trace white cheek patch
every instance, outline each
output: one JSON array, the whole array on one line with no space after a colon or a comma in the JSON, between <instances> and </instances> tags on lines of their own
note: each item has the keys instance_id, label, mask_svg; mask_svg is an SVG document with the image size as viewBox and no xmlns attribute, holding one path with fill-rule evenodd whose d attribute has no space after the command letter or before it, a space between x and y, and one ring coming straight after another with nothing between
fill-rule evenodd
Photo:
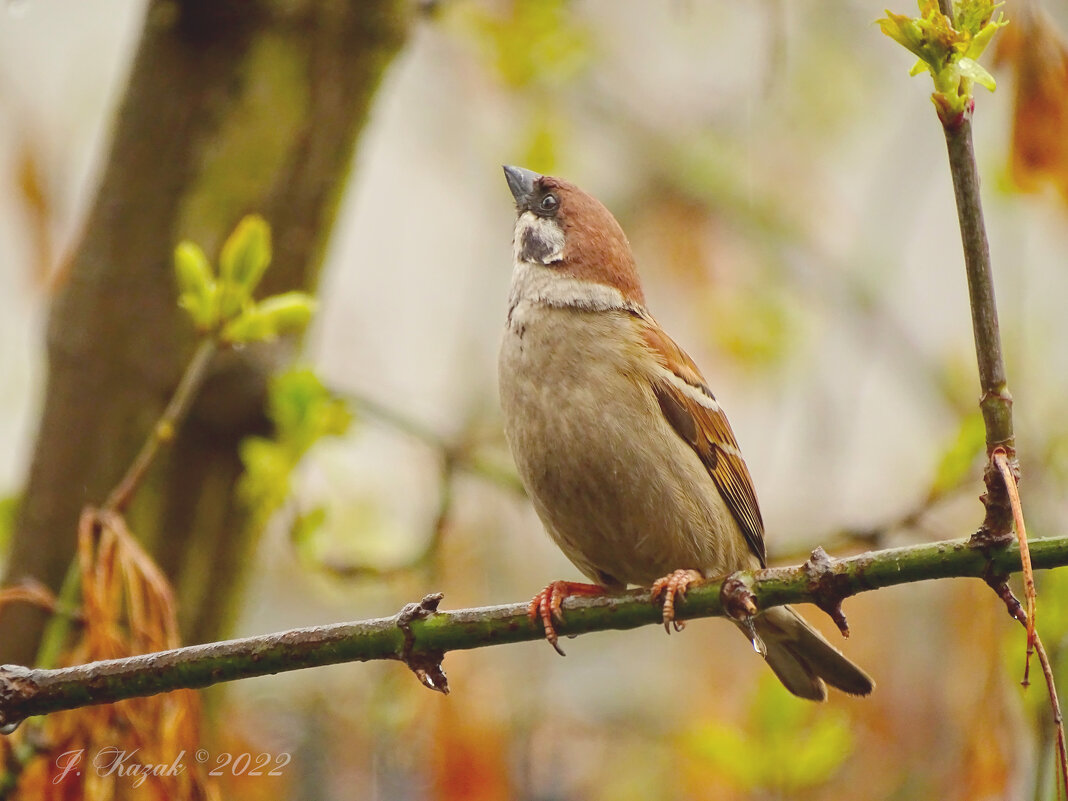
<instances>
[{"instance_id":1,"label":"white cheek patch","mask_svg":"<svg viewBox=\"0 0 1068 801\"><path fill-rule=\"evenodd\" d=\"M516 222L513 241L514 257L517 262L526 262L544 264L551 264L562 260L564 247L564 234L562 228L554 219L539 217L528 211L520 215Z\"/></svg>"}]
</instances>

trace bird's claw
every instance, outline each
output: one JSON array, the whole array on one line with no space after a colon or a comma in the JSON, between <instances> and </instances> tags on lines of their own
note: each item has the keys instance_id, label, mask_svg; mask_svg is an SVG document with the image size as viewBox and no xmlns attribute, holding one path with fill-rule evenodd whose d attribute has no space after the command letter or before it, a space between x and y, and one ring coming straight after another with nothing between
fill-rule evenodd
<instances>
[{"instance_id":1,"label":"bird's claw","mask_svg":"<svg viewBox=\"0 0 1068 801\"><path fill-rule=\"evenodd\" d=\"M692 584L704 581L704 576L698 571L691 569L679 569L655 581L651 588L651 596L654 603L661 605L663 623L666 631L670 634L672 629L679 632L685 627L685 623L675 619L675 605L676 599L684 599L688 589Z\"/></svg>"},{"instance_id":2,"label":"bird's claw","mask_svg":"<svg viewBox=\"0 0 1068 801\"><path fill-rule=\"evenodd\" d=\"M535 596L528 605L528 617L533 626L541 625L544 630L545 638L561 657L566 655L559 643L554 621L559 624L564 622L562 604L565 599L573 595L595 596L604 594L606 588L596 585L558 580L549 584Z\"/></svg>"}]
</instances>

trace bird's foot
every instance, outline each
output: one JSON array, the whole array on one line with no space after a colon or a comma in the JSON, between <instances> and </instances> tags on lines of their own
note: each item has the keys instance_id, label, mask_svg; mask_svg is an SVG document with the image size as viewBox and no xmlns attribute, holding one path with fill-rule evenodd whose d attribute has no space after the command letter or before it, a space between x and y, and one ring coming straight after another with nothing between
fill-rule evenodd
<instances>
[{"instance_id":1,"label":"bird's foot","mask_svg":"<svg viewBox=\"0 0 1068 801\"><path fill-rule=\"evenodd\" d=\"M568 597L576 595L587 596L597 596L605 594L606 588L599 585L558 580L551 583L536 595L528 604L528 616L532 624L536 626L540 623L544 629L546 639L562 657L566 655L559 644L554 621L563 623L562 601Z\"/></svg>"},{"instance_id":2,"label":"bird's foot","mask_svg":"<svg viewBox=\"0 0 1068 801\"><path fill-rule=\"evenodd\" d=\"M675 599L684 599L687 591L691 584L702 582L704 578L703 574L693 569L679 569L655 581L651 588L651 593L653 602L662 606L662 617L665 630L670 634L673 626L676 631L681 631L686 623L675 619Z\"/></svg>"}]
</instances>

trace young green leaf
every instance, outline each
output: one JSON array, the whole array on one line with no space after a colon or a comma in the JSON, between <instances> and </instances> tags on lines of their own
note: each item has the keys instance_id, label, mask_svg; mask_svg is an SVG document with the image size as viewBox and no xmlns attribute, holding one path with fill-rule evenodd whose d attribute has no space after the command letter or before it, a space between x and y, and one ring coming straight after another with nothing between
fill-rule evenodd
<instances>
[{"instance_id":1,"label":"young green leaf","mask_svg":"<svg viewBox=\"0 0 1068 801\"><path fill-rule=\"evenodd\" d=\"M224 320L240 312L251 296L271 260L271 246L270 229L266 221L258 215L248 215L241 220L224 244L220 256L220 277L223 287L220 302L220 314Z\"/></svg>"},{"instance_id":2,"label":"young green leaf","mask_svg":"<svg viewBox=\"0 0 1068 801\"><path fill-rule=\"evenodd\" d=\"M216 292L216 284L210 263L200 247L189 241L184 241L175 248L174 259L176 280L179 291L179 305L189 313L196 327L200 330L210 330L217 323Z\"/></svg>"},{"instance_id":3,"label":"young green leaf","mask_svg":"<svg viewBox=\"0 0 1068 801\"><path fill-rule=\"evenodd\" d=\"M325 436L335 436L343 434L351 423L352 415L345 402L333 396L312 369L295 368L272 378L268 402L268 415L276 427L278 439L289 442L297 453L302 453L319 439Z\"/></svg>"},{"instance_id":4,"label":"young green leaf","mask_svg":"<svg viewBox=\"0 0 1068 801\"><path fill-rule=\"evenodd\" d=\"M307 326L317 307L315 299L306 293L297 291L291 291L266 298L258 304L258 311L267 318L276 333L301 330Z\"/></svg>"},{"instance_id":5,"label":"young green leaf","mask_svg":"<svg viewBox=\"0 0 1068 801\"><path fill-rule=\"evenodd\" d=\"M966 109L972 97L972 84L977 83L992 91L995 87L994 78L975 61L982 54L998 29L1007 24L1002 13L995 21L994 13L1001 4L986 0L957 0L954 6L955 26L940 10L936 0L918 0L920 16L912 18L886 10L886 18L878 20L881 30L918 57L920 61L909 71L913 76L925 70L931 73L936 90L932 98L940 114L958 115Z\"/></svg>"},{"instance_id":6,"label":"young green leaf","mask_svg":"<svg viewBox=\"0 0 1068 801\"><path fill-rule=\"evenodd\" d=\"M256 305L250 305L226 323L221 331L220 340L224 343L234 345L241 345L253 342L271 341L277 337L277 332L271 327L270 320L261 313Z\"/></svg>"},{"instance_id":7,"label":"young green leaf","mask_svg":"<svg viewBox=\"0 0 1068 801\"><path fill-rule=\"evenodd\" d=\"M263 522L283 504L289 492L291 474L307 451L323 437L343 435L353 420L351 412L343 401L333 396L311 369L294 368L271 378L268 393L267 413L274 425L274 439L251 437L243 441L240 452L246 470L239 483L239 495Z\"/></svg>"},{"instance_id":8,"label":"young green leaf","mask_svg":"<svg viewBox=\"0 0 1068 801\"><path fill-rule=\"evenodd\" d=\"M971 58L963 57L958 63L961 76L972 80L990 91L996 90L996 82L992 75L983 67Z\"/></svg>"},{"instance_id":9,"label":"young green leaf","mask_svg":"<svg viewBox=\"0 0 1068 801\"><path fill-rule=\"evenodd\" d=\"M258 303L247 303L242 311L235 317L224 325L221 335L221 341L232 344L242 344L258 341L264 342L274 340L282 333L302 330L309 322L316 308L316 302L309 294L295 291L269 297Z\"/></svg>"},{"instance_id":10,"label":"young green leaf","mask_svg":"<svg viewBox=\"0 0 1068 801\"><path fill-rule=\"evenodd\" d=\"M200 293L213 282L214 278L210 264L202 249L193 242L187 240L182 242L176 247L174 256L176 274L179 290L184 292Z\"/></svg>"}]
</instances>

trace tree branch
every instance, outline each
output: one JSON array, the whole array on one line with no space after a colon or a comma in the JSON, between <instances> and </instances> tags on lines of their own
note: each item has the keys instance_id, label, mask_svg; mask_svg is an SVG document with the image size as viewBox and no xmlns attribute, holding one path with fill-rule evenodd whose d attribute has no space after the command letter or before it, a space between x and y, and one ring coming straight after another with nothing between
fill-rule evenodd
<instances>
[{"instance_id":1,"label":"tree branch","mask_svg":"<svg viewBox=\"0 0 1068 801\"><path fill-rule=\"evenodd\" d=\"M984 475L987 491L984 501L986 516L977 536L990 540L1002 540L1010 538L1013 519L1006 486L992 458L995 449L1003 447L1018 478L1012 415L1012 397L1009 391L1001 344L990 254L980 195L980 181L973 147L972 126L974 99L969 98L962 112L952 110L936 91L933 99L944 131L962 241L981 391L980 406L984 422L989 460ZM953 5L951 0L940 0L941 12L953 23Z\"/></svg>"},{"instance_id":2,"label":"tree branch","mask_svg":"<svg viewBox=\"0 0 1068 801\"><path fill-rule=\"evenodd\" d=\"M0 666L0 725L10 730L26 717L185 688L199 688L226 681L342 662L394 659L406 662L432 689L447 690L439 663L445 652L540 639L544 634L528 620L526 603L439 612L436 608L439 596L428 596L421 605L411 604L394 617L314 627L51 670ZM679 619L718 616L741 595L753 598L760 609L785 603L812 602L829 611L838 610L842 599L861 592L930 579L1006 575L1021 569L1017 545L989 549L961 539L873 552L839 560L829 559L819 548L805 565L735 574L728 582L727 597L721 597L721 581L693 587L678 608ZM647 589L596 598L572 598L565 601L566 621L557 627L562 634L573 635L609 629L629 629L662 622L659 609L652 604ZM1068 565L1068 536L1030 541L1031 557L1036 569Z\"/></svg>"},{"instance_id":3,"label":"tree branch","mask_svg":"<svg viewBox=\"0 0 1068 801\"><path fill-rule=\"evenodd\" d=\"M1017 470L1012 413L1012 398L1008 387L1001 345L990 257L979 193L979 179L972 145L970 100L968 112L950 118L940 113L953 181L963 246L981 390L980 406L985 424L988 455L999 447L1004 449L1016 474ZM1005 484L992 458L984 473L987 492L985 499L986 517L978 535L995 539L1011 537L1012 513Z\"/></svg>"},{"instance_id":4,"label":"tree branch","mask_svg":"<svg viewBox=\"0 0 1068 801\"><path fill-rule=\"evenodd\" d=\"M980 404L987 432L988 450L998 446L1011 446L1013 441L1011 405L1001 344L989 248L983 218L979 188L980 184L973 150L970 113L966 113L959 118L945 123L944 129L953 181L964 253L982 398Z\"/></svg>"}]
</instances>

